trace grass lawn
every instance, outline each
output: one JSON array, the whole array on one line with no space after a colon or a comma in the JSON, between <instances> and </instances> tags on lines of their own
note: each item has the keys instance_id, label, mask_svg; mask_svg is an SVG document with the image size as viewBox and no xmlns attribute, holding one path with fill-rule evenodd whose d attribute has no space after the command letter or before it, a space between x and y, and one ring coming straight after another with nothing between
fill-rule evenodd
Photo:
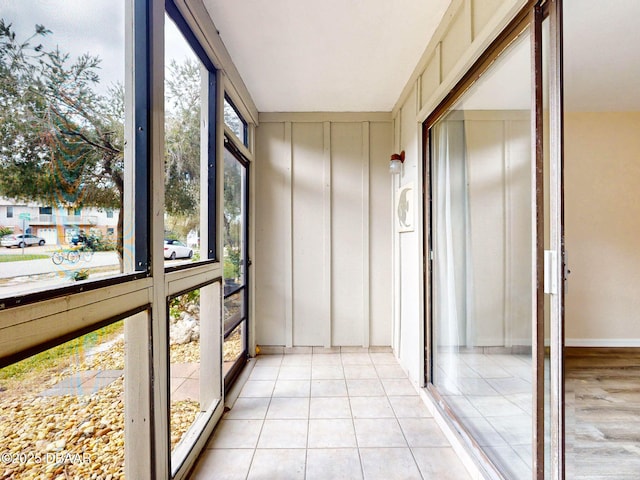
<instances>
[{"instance_id":1,"label":"grass lawn","mask_svg":"<svg viewBox=\"0 0 640 480\"><path fill-rule=\"evenodd\" d=\"M114 323L32 356L4 368L0 370L0 380L9 380L7 379L19 380L26 376L36 376L44 370L57 368L68 364L69 360L80 352L93 347L99 343L105 341L122 332L123 328L123 321L119 321Z\"/></svg>"},{"instance_id":2,"label":"grass lawn","mask_svg":"<svg viewBox=\"0 0 640 480\"><path fill-rule=\"evenodd\" d=\"M22 261L31 260L46 259L50 258L50 255L42 254L9 254L7 255L0 255L0 263Z\"/></svg>"}]
</instances>

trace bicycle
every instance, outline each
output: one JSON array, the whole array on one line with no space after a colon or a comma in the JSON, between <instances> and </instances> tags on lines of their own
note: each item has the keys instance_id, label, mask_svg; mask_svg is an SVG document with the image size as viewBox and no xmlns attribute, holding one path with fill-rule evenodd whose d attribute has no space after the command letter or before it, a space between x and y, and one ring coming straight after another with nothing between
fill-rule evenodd
<instances>
[{"instance_id":1,"label":"bicycle","mask_svg":"<svg viewBox=\"0 0 640 480\"><path fill-rule=\"evenodd\" d=\"M75 249L71 249L69 250L59 250L55 251L52 255L52 260L55 265L59 265L65 260L72 264L77 263L80 259L80 253Z\"/></svg>"}]
</instances>

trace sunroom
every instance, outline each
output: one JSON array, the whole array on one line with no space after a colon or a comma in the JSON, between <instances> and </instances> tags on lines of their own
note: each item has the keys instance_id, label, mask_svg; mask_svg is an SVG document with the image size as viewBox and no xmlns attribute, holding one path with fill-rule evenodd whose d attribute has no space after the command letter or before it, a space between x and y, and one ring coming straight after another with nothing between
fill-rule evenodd
<instances>
[{"instance_id":1,"label":"sunroom","mask_svg":"<svg viewBox=\"0 0 640 480\"><path fill-rule=\"evenodd\" d=\"M640 475L640 368L638 316L640 205L636 186L640 178L640 34L633 23L640 13L636 0L454 0L383 2L223 2L215 0L32 1L0 6L0 199L0 232L40 236L42 244L0 250L0 478L377 478L632 479ZM68 220L83 209L95 209L111 219L110 228ZM47 211L46 225L32 212Z\"/></svg>"}]
</instances>

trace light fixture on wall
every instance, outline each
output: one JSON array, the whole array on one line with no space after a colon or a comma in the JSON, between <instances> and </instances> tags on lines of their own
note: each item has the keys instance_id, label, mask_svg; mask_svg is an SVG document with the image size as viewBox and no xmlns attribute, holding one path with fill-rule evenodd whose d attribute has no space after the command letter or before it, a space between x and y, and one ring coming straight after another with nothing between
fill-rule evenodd
<instances>
[{"instance_id":1,"label":"light fixture on wall","mask_svg":"<svg viewBox=\"0 0 640 480\"><path fill-rule=\"evenodd\" d=\"M400 174L402 169L402 165L405 159L405 152L403 151L399 154L395 153L391 155L389 170L390 174Z\"/></svg>"}]
</instances>

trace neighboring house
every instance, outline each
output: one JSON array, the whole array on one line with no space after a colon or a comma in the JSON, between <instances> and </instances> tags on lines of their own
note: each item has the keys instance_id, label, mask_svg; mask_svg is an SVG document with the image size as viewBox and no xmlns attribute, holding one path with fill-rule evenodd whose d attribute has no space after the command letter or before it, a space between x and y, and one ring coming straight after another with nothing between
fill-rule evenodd
<instances>
[{"instance_id":1,"label":"neighboring house","mask_svg":"<svg viewBox=\"0 0 640 480\"><path fill-rule=\"evenodd\" d=\"M30 233L44 238L48 244L65 244L70 242L71 237L81 229L90 234L107 237L114 237L117 225L119 210L88 208L56 208L49 206L42 206L36 203L21 203L5 198L0 198L0 227L8 228L17 233Z\"/></svg>"}]
</instances>

